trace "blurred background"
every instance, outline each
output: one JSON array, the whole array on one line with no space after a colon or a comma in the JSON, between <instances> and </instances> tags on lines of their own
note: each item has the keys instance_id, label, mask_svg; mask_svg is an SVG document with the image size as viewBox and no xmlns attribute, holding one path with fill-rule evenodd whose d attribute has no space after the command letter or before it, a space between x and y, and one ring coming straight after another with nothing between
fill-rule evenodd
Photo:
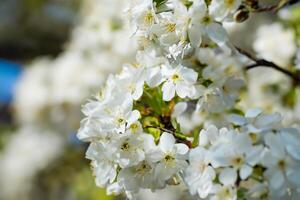
<instances>
[{"instance_id":1,"label":"blurred background","mask_svg":"<svg viewBox=\"0 0 300 200\"><path fill-rule=\"evenodd\" d=\"M80 110L83 103L100 89L107 75L120 71L122 63L133 61L137 46L132 36L132 31L124 20L123 11L126 6L125 0L0 0L0 200L103 200L122 199L122 197L105 196L105 190L96 187L92 173L89 166L89 161L85 159L86 144L81 143L76 137L76 131L79 127L82 116ZM300 29L300 9L297 5L285 9L279 14L257 14L254 21L251 16L246 23L239 25L227 24L227 28L232 41L252 53L262 54L274 50L274 44L281 46L281 50L265 55L270 59L280 56L279 64L289 67L293 70L297 64L297 50L299 45ZM248 90L250 96L254 97L249 104L255 106L264 107L271 111L279 111L287 114L287 123L300 123L300 105L298 99L299 91L293 87L288 79L279 73L261 70L251 72L247 78L250 82ZM141 191L140 199L147 200L159 199L170 200L184 199L185 194L180 186L155 194L148 191ZM269 41L258 36L260 27L265 27ZM266 75L273 78L265 80ZM300 69L300 52L298 64ZM274 36L269 38L270 32Z\"/></svg>"}]
</instances>

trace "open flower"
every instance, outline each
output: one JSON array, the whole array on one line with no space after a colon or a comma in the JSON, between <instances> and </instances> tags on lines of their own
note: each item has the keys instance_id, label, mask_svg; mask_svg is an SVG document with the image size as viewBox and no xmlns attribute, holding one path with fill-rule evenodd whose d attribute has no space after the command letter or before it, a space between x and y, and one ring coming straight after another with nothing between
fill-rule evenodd
<instances>
[{"instance_id":1,"label":"open flower","mask_svg":"<svg viewBox=\"0 0 300 200\"><path fill-rule=\"evenodd\" d=\"M173 135L165 132L161 135L159 144L156 150L153 150L149 155L152 161L156 162L160 162L157 165L155 169L155 178L159 186L163 186L167 183L164 182L177 175L181 171L186 168L187 164L186 159L186 154L188 153L189 147L184 144L176 143L175 139Z\"/></svg>"},{"instance_id":2,"label":"open flower","mask_svg":"<svg viewBox=\"0 0 300 200\"><path fill-rule=\"evenodd\" d=\"M265 136L265 141L269 148L265 154L263 161L263 165L267 168L266 172L264 174L267 178L269 182L269 186L270 190L272 196L285 196L288 190L292 191L296 188L300 188L300 171L299 173L300 162L294 159L287 153L285 145L280 136L272 133L270 133Z\"/></svg>"},{"instance_id":3,"label":"open flower","mask_svg":"<svg viewBox=\"0 0 300 200\"><path fill-rule=\"evenodd\" d=\"M226 31L222 26L222 25L215 21L215 19L211 12L211 11L210 7L207 7L206 3L202 0L194 0L193 4L189 10L189 12L191 19L190 25L188 31L189 38L192 45L193 46L199 48L202 42L202 37L204 36L208 36L212 41L221 46L222 45L228 40L228 37Z\"/></svg>"},{"instance_id":4,"label":"open flower","mask_svg":"<svg viewBox=\"0 0 300 200\"><path fill-rule=\"evenodd\" d=\"M191 194L193 195L198 194L200 198L206 198L211 192L213 188L213 180L214 180L216 176L216 172L214 171L213 167L209 165L209 155L207 150L202 147L198 147L196 148L191 150L189 154L189 166L185 171L185 175L184 177L185 181L189 188Z\"/></svg>"},{"instance_id":5,"label":"open flower","mask_svg":"<svg viewBox=\"0 0 300 200\"><path fill-rule=\"evenodd\" d=\"M168 101L170 101L175 95L175 91L179 97L183 98L187 97L191 97L196 93L196 89L194 85L196 83L198 75L193 69L190 69L186 67L180 65L175 68L167 67L163 68L163 72L165 76L167 79L164 83L162 87L163 95L163 100Z\"/></svg>"}]
</instances>

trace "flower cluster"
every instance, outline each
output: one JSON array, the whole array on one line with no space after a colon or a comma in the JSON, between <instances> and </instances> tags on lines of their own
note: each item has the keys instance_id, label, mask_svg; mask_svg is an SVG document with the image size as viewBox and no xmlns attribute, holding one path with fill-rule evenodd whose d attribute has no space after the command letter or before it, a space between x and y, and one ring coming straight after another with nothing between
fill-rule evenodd
<instances>
[{"instance_id":1,"label":"flower cluster","mask_svg":"<svg viewBox=\"0 0 300 200\"><path fill-rule=\"evenodd\" d=\"M291 58L295 55L296 51L295 37L293 32L290 28L285 30L282 25L278 23L274 23L274 24L262 26L258 29L257 36L253 46L254 46L255 51L259 53L262 57L268 60L274 61L276 63L282 66L284 66L288 65L291 60ZM276 48L277 46L275 45L279 45L283 48ZM273 33L271 34L267 34L271 32Z\"/></svg>"},{"instance_id":2,"label":"flower cluster","mask_svg":"<svg viewBox=\"0 0 300 200\"><path fill-rule=\"evenodd\" d=\"M33 180L39 171L44 170L49 164L54 162L62 153L64 143L61 137L50 131L43 131L31 126L24 126L11 136L7 142L7 144L0 155L0 163L1 161L0 172L1 176L0 181L0 199L17 199L21 196L27 196L32 187Z\"/></svg>"},{"instance_id":3,"label":"flower cluster","mask_svg":"<svg viewBox=\"0 0 300 200\"><path fill-rule=\"evenodd\" d=\"M292 124L297 125L300 121L300 117L299 113L300 105L299 100L300 96L299 89L289 77L277 71L263 68L262 68L247 72L248 78L247 87L248 85L248 93L246 98L248 102L244 107L259 107L267 110L271 112L279 112L284 116L283 123L286 124ZM297 21L298 20L291 17L293 14L293 10L299 6L294 7L290 6L279 11L279 17L282 20L271 24L265 24L258 27L256 38L254 39L253 48L257 54L257 57L261 57L275 63L284 69L298 73L299 69L299 36L297 33L298 27L298 23L294 24L293 20ZM276 48L275 43L282 48ZM268 75L268 79L264 78Z\"/></svg>"},{"instance_id":4,"label":"flower cluster","mask_svg":"<svg viewBox=\"0 0 300 200\"><path fill-rule=\"evenodd\" d=\"M131 37L131 33L128 24L122 17L123 11L127 4L121 0L88 0L83 3L81 15L81 21L74 29L64 52L54 59L47 58L37 59L27 66L25 72L22 76L16 88L14 100L17 121L22 125L27 124L38 124L48 128L54 126L58 132L69 133L75 131L79 126L79 122L81 117L80 106L88 96L103 84L109 73L114 73L120 71L122 63L133 60L136 50L136 45L134 41Z\"/></svg>"},{"instance_id":5,"label":"flower cluster","mask_svg":"<svg viewBox=\"0 0 300 200\"><path fill-rule=\"evenodd\" d=\"M299 166L299 149L300 133L295 128L284 128L280 125L281 119L279 114L265 114L259 109L248 110L245 115L239 108L239 102L244 91L245 81L242 67L251 62L238 53L230 43L222 23L229 21L241 21L241 13L249 6L247 2L234 0L229 1L175 0L133 0L126 12L129 18L139 45L139 49L134 63L125 64L121 73L109 76L105 85L99 93L83 107L84 118L78 133L78 138L91 143L86 153L91 162L98 186L107 188L108 194L125 193L128 198L134 198L140 189L149 189L153 191L164 188L168 185L185 184L191 195L201 199L224 199L251 198L255 199L268 198L296 198L299 193L300 183L298 178L300 174L297 170Z\"/></svg>"}]
</instances>

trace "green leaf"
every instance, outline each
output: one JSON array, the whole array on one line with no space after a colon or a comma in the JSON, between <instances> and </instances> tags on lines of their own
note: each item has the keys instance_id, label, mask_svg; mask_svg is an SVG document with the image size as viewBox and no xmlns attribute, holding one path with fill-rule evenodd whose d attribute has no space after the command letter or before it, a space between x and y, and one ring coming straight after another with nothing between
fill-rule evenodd
<instances>
[{"instance_id":1,"label":"green leaf","mask_svg":"<svg viewBox=\"0 0 300 200\"><path fill-rule=\"evenodd\" d=\"M187 136L180 132L176 131L174 135L178 138L184 140L188 139L187 138Z\"/></svg>"},{"instance_id":2,"label":"green leaf","mask_svg":"<svg viewBox=\"0 0 300 200\"><path fill-rule=\"evenodd\" d=\"M296 88L291 88L290 91L289 91L282 97L282 101L284 105L290 108L294 108L295 104L296 106L297 100L297 93Z\"/></svg>"},{"instance_id":3,"label":"green leaf","mask_svg":"<svg viewBox=\"0 0 300 200\"><path fill-rule=\"evenodd\" d=\"M76 193L76 195L80 198L78 199L89 200L112 200L115 198L112 196L107 196L106 194L106 190L102 188L96 187L95 183L94 182L94 177L93 177L89 168L85 168L76 175L74 182L74 189Z\"/></svg>"},{"instance_id":4,"label":"green leaf","mask_svg":"<svg viewBox=\"0 0 300 200\"><path fill-rule=\"evenodd\" d=\"M143 120L143 122L142 122L144 127L158 127L160 126L160 122L159 121L156 117L148 116L149 117L145 117Z\"/></svg>"},{"instance_id":5,"label":"green leaf","mask_svg":"<svg viewBox=\"0 0 300 200\"><path fill-rule=\"evenodd\" d=\"M156 7L158 7L166 3L168 1L166 0L153 0L154 3L156 3Z\"/></svg>"},{"instance_id":6,"label":"green leaf","mask_svg":"<svg viewBox=\"0 0 300 200\"><path fill-rule=\"evenodd\" d=\"M26 8L30 11L32 12L36 10L41 8L47 1L48 0L24 0L24 4L25 8Z\"/></svg>"},{"instance_id":7,"label":"green leaf","mask_svg":"<svg viewBox=\"0 0 300 200\"><path fill-rule=\"evenodd\" d=\"M192 145L193 147L197 147L199 142L199 138L201 127L197 128L196 127L193 131L193 141Z\"/></svg>"},{"instance_id":8,"label":"green leaf","mask_svg":"<svg viewBox=\"0 0 300 200\"><path fill-rule=\"evenodd\" d=\"M161 134L161 130L157 128L147 128L147 132L150 133L154 138L156 143L157 141L158 143Z\"/></svg>"},{"instance_id":9,"label":"green leaf","mask_svg":"<svg viewBox=\"0 0 300 200\"><path fill-rule=\"evenodd\" d=\"M237 196L239 200L246 200L247 198L246 199L246 194L248 190L245 188L239 188L237 191Z\"/></svg>"},{"instance_id":10,"label":"green leaf","mask_svg":"<svg viewBox=\"0 0 300 200\"><path fill-rule=\"evenodd\" d=\"M145 86L143 95L141 101L142 102L144 102L145 106L147 106L151 108L157 115L161 115L162 113L163 107L165 107L165 103L162 98L162 94L161 87L160 87L153 89Z\"/></svg>"},{"instance_id":11,"label":"green leaf","mask_svg":"<svg viewBox=\"0 0 300 200\"><path fill-rule=\"evenodd\" d=\"M234 108L228 111L231 113L232 113L244 116L244 112L241 110L237 108Z\"/></svg>"}]
</instances>

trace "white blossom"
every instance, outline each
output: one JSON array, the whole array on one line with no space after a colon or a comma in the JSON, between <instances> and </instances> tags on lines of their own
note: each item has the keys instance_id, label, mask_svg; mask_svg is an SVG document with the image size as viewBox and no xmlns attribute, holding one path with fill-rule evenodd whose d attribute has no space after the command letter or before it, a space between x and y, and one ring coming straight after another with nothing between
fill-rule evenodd
<instances>
[{"instance_id":1,"label":"white blossom","mask_svg":"<svg viewBox=\"0 0 300 200\"><path fill-rule=\"evenodd\" d=\"M258 30L257 34L257 38L253 45L255 51L261 56L265 59L272 61L279 65L283 67L287 67L287 65L291 63L291 58L295 55L296 51L295 40L293 31L289 29L285 29L281 24L275 23L273 24L261 26Z\"/></svg>"},{"instance_id":2,"label":"white blossom","mask_svg":"<svg viewBox=\"0 0 300 200\"><path fill-rule=\"evenodd\" d=\"M179 97L183 98L187 97L191 97L196 93L196 89L194 86L197 80L197 74L194 70L181 66L177 66L177 67L173 69L169 67L167 67L163 69L163 73L167 79L164 83L162 87L163 95L163 99L167 101L171 100L175 95L175 91Z\"/></svg>"},{"instance_id":3,"label":"white blossom","mask_svg":"<svg viewBox=\"0 0 300 200\"><path fill-rule=\"evenodd\" d=\"M175 139L171 134L167 133L163 133L161 137L160 136L160 141L157 149L152 151L150 156L153 161L159 162L156 167L155 170L155 178L159 186L164 186L165 182L166 181L171 178L177 174L187 166L186 157L187 152L188 154L188 147L184 144L177 144L175 143Z\"/></svg>"}]
</instances>

